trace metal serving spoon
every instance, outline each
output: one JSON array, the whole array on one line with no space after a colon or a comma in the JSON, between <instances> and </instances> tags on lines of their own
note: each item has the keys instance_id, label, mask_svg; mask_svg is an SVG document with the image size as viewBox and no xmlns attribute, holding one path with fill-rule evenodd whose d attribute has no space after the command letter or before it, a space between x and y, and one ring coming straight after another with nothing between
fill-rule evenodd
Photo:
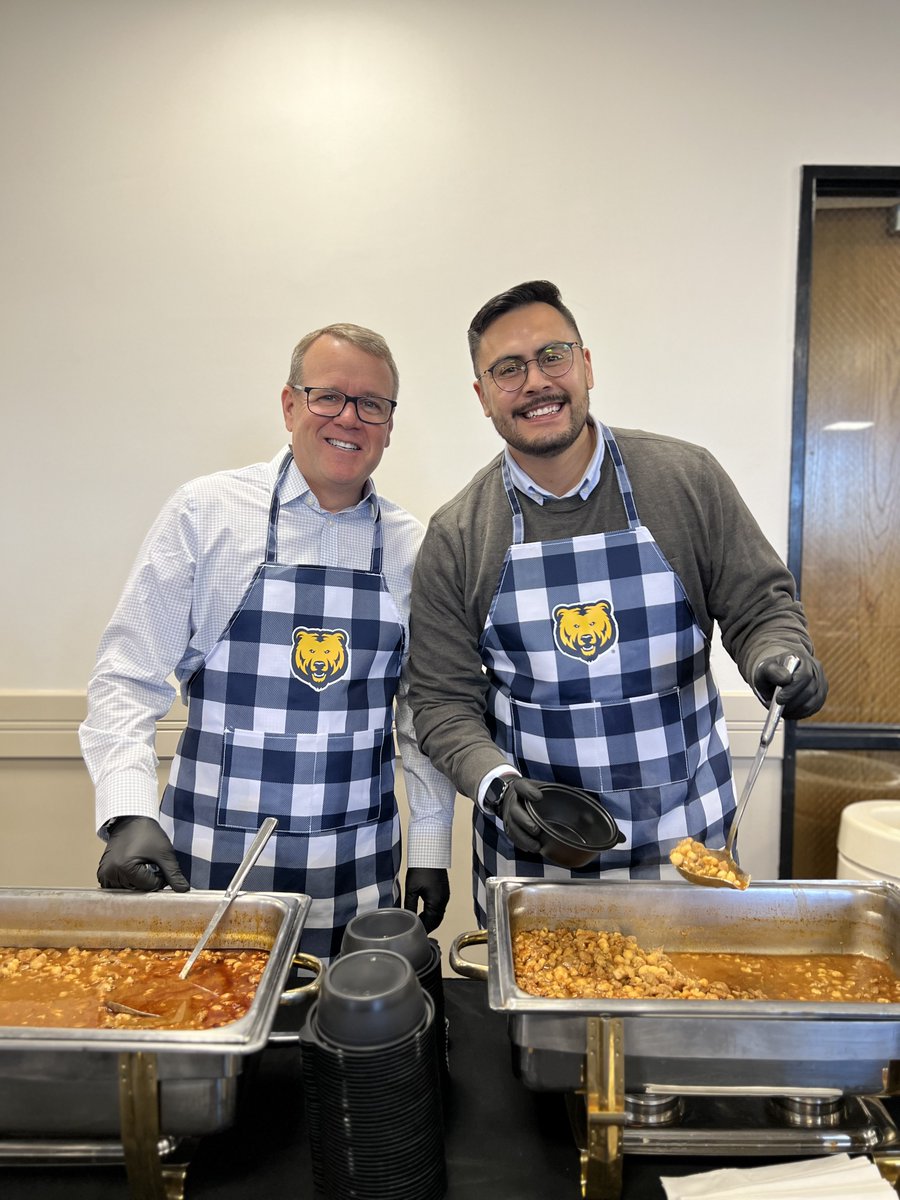
<instances>
[{"instance_id":1,"label":"metal serving spoon","mask_svg":"<svg viewBox=\"0 0 900 1200\"><path fill-rule=\"evenodd\" d=\"M114 998L104 998L103 1003L104 1007L112 1012L143 1018L149 1018L154 1019L160 1017L161 1013L141 1009ZM211 996L215 1001L220 999L219 994L206 986L185 981L183 988L178 990L183 1003L201 992ZM170 992L172 985L168 985Z\"/></svg>"},{"instance_id":2,"label":"metal serving spoon","mask_svg":"<svg viewBox=\"0 0 900 1200\"><path fill-rule=\"evenodd\" d=\"M751 876L739 867L732 855L740 823L745 811L752 790L762 766L783 710L783 706L777 703L776 696L780 689L776 687L765 721L756 753L744 786L724 848L720 849L705 848L705 855L714 858L726 869L734 873L736 881L693 872L677 864L676 869L691 884L708 887L727 887L743 890L750 884ZM799 659L794 655L789 655L784 662L785 667L793 674L799 664Z\"/></svg>"},{"instance_id":3,"label":"metal serving spoon","mask_svg":"<svg viewBox=\"0 0 900 1200\"><path fill-rule=\"evenodd\" d=\"M270 817L263 822L256 836L244 855L221 900L214 913L179 974L179 978L185 979L222 919L237 894L246 876L255 863L278 823L276 818Z\"/></svg>"},{"instance_id":4,"label":"metal serving spoon","mask_svg":"<svg viewBox=\"0 0 900 1200\"><path fill-rule=\"evenodd\" d=\"M103 1002L104 1007L111 1012L116 1013L145 1018L157 1018L159 1014L138 1009L123 1003L110 999L105 999Z\"/></svg>"},{"instance_id":5,"label":"metal serving spoon","mask_svg":"<svg viewBox=\"0 0 900 1200\"><path fill-rule=\"evenodd\" d=\"M263 823L240 863L213 915L190 954L179 974L178 978L184 980L224 916L250 870L257 860L278 823L276 818L267 818ZM115 1013L121 1013L137 1017L154 1018L160 1014L139 1009L111 998L106 998L103 1002L106 1008ZM192 987L215 994L201 985L194 984Z\"/></svg>"}]
</instances>

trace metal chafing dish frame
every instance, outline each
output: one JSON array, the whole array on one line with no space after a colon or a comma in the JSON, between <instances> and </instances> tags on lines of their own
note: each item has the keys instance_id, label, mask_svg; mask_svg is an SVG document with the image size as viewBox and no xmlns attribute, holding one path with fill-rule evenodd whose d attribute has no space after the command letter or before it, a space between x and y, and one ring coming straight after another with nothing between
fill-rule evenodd
<instances>
[{"instance_id":1,"label":"metal chafing dish frame","mask_svg":"<svg viewBox=\"0 0 900 1200\"><path fill-rule=\"evenodd\" d=\"M0 1026L0 1158L13 1163L57 1157L62 1161L125 1161L133 1197L150 1200L181 1194L186 1164L165 1165L180 1141L224 1129L235 1119L239 1079L245 1067L266 1045L311 901L308 896L288 893L241 893L236 897L211 942L210 948L266 949L270 955L249 1011L240 1020L210 1030L74 1029ZM191 948L221 899L221 892L141 893L88 889L0 889L0 945L17 947L138 947L146 949ZM319 961L302 955L305 965L315 970ZM121 1139L121 1157L114 1151L115 1139Z\"/></svg>"},{"instance_id":2,"label":"metal chafing dish frame","mask_svg":"<svg viewBox=\"0 0 900 1200\"><path fill-rule=\"evenodd\" d=\"M620 1195L626 1093L789 1096L816 1099L900 1094L900 1004L695 1000L570 1000L533 997L516 986L511 945L517 929L566 925L631 933L644 947L689 951L820 954L863 953L900 964L900 889L891 883L840 881L755 881L747 892L696 888L678 881L556 880L513 877L487 880L488 930L457 937L449 959L457 973L487 979L489 1007L508 1015L515 1073L533 1090L560 1090L583 1097L584 1115L576 1135L581 1151L583 1196L610 1198ZM487 940L487 969L459 958L461 948Z\"/></svg>"}]
</instances>

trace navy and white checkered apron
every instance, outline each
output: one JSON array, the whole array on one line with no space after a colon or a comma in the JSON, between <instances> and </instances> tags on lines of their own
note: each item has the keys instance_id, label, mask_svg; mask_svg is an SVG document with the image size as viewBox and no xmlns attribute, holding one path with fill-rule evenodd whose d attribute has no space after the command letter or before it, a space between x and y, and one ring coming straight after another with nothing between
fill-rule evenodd
<instances>
[{"instance_id":1,"label":"navy and white checkered apron","mask_svg":"<svg viewBox=\"0 0 900 1200\"><path fill-rule=\"evenodd\" d=\"M627 839L588 867L570 871L514 848L497 819L474 809L474 906L480 923L485 921L485 881L489 876L594 877L610 871L633 878L660 878L671 846L686 834L721 845L735 805L727 735L719 692L707 665L707 646L682 585L647 528L640 522L628 475L611 430L599 425L613 465L629 523L626 529L546 542L525 542L522 511L505 460L502 477L513 515L513 537L479 644L490 686L486 719L496 744L524 776L541 781L558 781L599 793Z\"/></svg>"},{"instance_id":2,"label":"navy and white checkered apron","mask_svg":"<svg viewBox=\"0 0 900 1200\"><path fill-rule=\"evenodd\" d=\"M306 893L313 899L300 946L327 961L339 952L344 926L356 914L399 902L400 830L394 787L392 707L399 680L405 633L382 572L382 530L380 512L376 517L370 570L277 563L279 488L292 457L288 452L275 483L269 517L266 555L223 634L188 683L188 716L161 805L161 823L173 841L182 869L194 888L224 889L263 819L273 815L280 823L248 879L251 890Z\"/></svg>"}]
</instances>

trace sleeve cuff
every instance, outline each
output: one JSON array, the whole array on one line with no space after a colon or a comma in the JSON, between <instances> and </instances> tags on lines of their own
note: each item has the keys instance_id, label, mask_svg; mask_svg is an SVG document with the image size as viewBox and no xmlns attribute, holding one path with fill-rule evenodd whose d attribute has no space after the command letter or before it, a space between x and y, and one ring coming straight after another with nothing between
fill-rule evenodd
<instances>
[{"instance_id":1,"label":"sleeve cuff","mask_svg":"<svg viewBox=\"0 0 900 1200\"><path fill-rule=\"evenodd\" d=\"M449 869L451 862L452 836L452 827L438 822L422 822L409 825L407 840L407 867Z\"/></svg>"},{"instance_id":2,"label":"sleeve cuff","mask_svg":"<svg viewBox=\"0 0 900 1200\"><path fill-rule=\"evenodd\" d=\"M159 800L156 779L139 770L126 770L112 775L97 785L95 817L98 836L106 837L104 826L116 816L137 815L158 819L159 813Z\"/></svg>"}]
</instances>

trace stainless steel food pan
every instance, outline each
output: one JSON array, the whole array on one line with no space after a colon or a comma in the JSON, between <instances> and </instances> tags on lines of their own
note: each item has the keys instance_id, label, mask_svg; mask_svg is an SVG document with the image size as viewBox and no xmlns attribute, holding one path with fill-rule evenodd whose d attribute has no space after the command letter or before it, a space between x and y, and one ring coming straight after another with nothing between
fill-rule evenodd
<instances>
[{"instance_id":1,"label":"stainless steel food pan","mask_svg":"<svg viewBox=\"0 0 900 1200\"><path fill-rule=\"evenodd\" d=\"M247 893L237 896L209 947L269 950L269 959L250 1009L241 1020L216 1029L193 1031L0 1027L0 1137L89 1138L115 1137L120 1133L119 1065L122 1054L135 1051L154 1056L158 1087L161 1133L178 1137L200 1135L227 1127L234 1120L238 1080L247 1062L265 1046L310 903L309 897L295 894ZM187 948L194 944L221 898L221 892L157 893L145 894L83 889L0 889L0 946Z\"/></svg>"},{"instance_id":2,"label":"stainless steel food pan","mask_svg":"<svg viewBox=\"0 0 900 1200\"><path fill-rule=\"evenodd\" d=\"M531 996L515 985L511 941L518 930L563 924L632 934L642 945L671 951L824 954L864 954L900 965L900 888L890 883L830 881L755 882L748 891L697 888L681 882L571 880L562 882L509 878L488 880L488 996L490 1007L508 1014L515 1068L528 1086L540 1090L567 1090L581 1086L588 1016L607 1014L623 1017L626 1090L689 1091L852 1094L900 1093L900 1004L744 1001L584 1000L548 999Z\"/></svg>"}]
</instances>

